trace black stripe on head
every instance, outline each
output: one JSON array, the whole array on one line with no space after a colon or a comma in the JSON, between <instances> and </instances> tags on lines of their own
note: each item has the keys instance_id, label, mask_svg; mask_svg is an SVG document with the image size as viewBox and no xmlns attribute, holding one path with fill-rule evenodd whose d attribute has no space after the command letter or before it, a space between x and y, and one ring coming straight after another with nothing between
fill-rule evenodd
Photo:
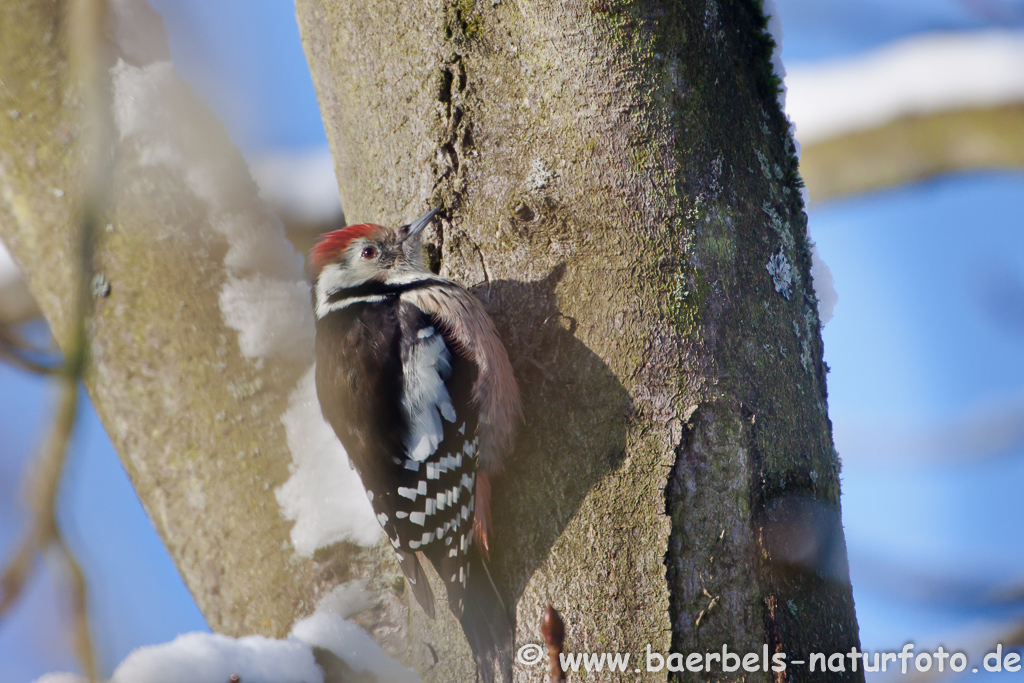
<instances>
[{"instance_id":1,"label":"black stripe on head","mask_svg":"<svg viewBox=\"0 0 1024 683\"><path fill-rule=\"evenodd\" d=\"M372 280L353 287L341 288L331 293L328 298L328 303L337 303L348 299L375 296L397 296L404 292L435 286L442 286L447 284L443 281L430 278L405 283L390 283Z\"/></svg>"}]
</instances>

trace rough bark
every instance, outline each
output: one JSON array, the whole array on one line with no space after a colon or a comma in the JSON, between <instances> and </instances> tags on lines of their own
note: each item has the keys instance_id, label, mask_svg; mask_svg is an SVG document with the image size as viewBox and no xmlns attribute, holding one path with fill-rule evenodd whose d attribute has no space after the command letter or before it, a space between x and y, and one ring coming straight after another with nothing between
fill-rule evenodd
<instances>
[{"instance_id":1,"label":"rough bark","mask_svg":"<svg viewBox=\"0 0 1024 683\"><path fill-rule=\"evenodd\" d=\"M825 407L825 373L795 161L778 106L760 8L751 1L656 3L352 3L300 0L297 13L336 160L348 219L397 223L434 204L448 209L444 229L434 235L432 258L441 271L475 287L506 338L526 400L526 418L516 451L496 486L495 575L518 619L519 642L540 642L538 621L547 602L566 618L568 651L644 652L759 651L762 643L797 660L810 651L845 652L858 641L839 516L838 466ZM431 623L409 601L387 549L338 544L305 559L294 551L273 491L287 479L291 459L280 418L310 359L299 353L252 359L223 317L217 296L228 277L291 272L280 264L250 264L242 274L225 267L230 245L206 194L213 192L260 237L280 235L226 137L184 90L174 118L194 126L196 137L185 145L214 164L203 188L177 163L159 163L129 136L119 148L110 225L97 248L96 269L105 279L89 321L92 349L86 387L143 501L210 625L219 632L283 634L331 585L366 576L379 601L359 619L385 646L433 680L472 680L471 660L455 621L445 613ZM82 185L77 97L66 64L60 2L7 2L0 9L0 112L20 111L0 118L0 230L60 342L66 340L75 188ZM804 666L786 672L794 680L814 679Z\"/></svg>"},{"instance_id":2,"label":"rough bark","mask_svg":"<svg viewBox=\"0 0 1024 683\"><path fill-rule=\"evenodd\" d=\"M434 238L433 259L440 271L476 287L509 345L526 401L526 421L517 447L497 488L495 573L517 615L520 641L539 642L538 622L545 602L563 612L569 651L716 651L771 651L806 660L808 652L848 652L858 640L839 513L839 469L826 408L826 383L799 179L769 60L772 46L758 2L498 2L364 3L345 0L297 0L299 24L334 156L346 214L350 221L404 222L428 206L445 206L447 218ZM415 609L411 629L435 650L441 662L423 670L431 680L470 680L467 656L450 617L428 624ZM786 672L794 681L816 678L799 665Z\"/></svg>"}]
</instances>

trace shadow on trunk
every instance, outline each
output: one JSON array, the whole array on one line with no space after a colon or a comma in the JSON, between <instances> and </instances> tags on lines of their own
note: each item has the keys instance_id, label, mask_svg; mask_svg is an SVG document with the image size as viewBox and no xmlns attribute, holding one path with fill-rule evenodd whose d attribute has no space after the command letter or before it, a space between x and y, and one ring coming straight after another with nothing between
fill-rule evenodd
<instances>
[{"instance_id":1,"label":"shadow on trunk","mask_svg":"<svg viewBox=\"0 0 1024 683\"><path fill-rule=\"evenodd\" d=\"M633 409L631 397L605 362L575 337L577 321L561 313L555 290L566 269L559 265L544 279L527 283L503 280L480 285L472 289L492 314L506 344L523 396L525 418L518 434L515 452L507 459L504 474L495 481L494 514L496 540L492 554L493 576L504 594L515 598L506 605L514 614L516 601L590 491L610 472L622 465L625 454L627 429Z\"/></svg>"}]
</instances>

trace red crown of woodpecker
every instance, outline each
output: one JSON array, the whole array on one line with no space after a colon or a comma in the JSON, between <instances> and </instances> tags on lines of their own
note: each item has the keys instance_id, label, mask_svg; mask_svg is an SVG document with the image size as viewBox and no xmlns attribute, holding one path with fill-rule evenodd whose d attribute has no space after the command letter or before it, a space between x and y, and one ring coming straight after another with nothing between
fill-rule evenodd
<instances>
[{"instance_id":1,"label":"red crown of woodpecker","mask_svg":"<svg viewBox=\"0 0 1024 683\"><path fill-rule=\"evenodd\" d=\"M368 236L378 229L383 229L382 226L370 223L353 225L321 235L309 254L314 277L328 263L336 258L345 251L352 240Z\"/></svg>"}]
</instances>

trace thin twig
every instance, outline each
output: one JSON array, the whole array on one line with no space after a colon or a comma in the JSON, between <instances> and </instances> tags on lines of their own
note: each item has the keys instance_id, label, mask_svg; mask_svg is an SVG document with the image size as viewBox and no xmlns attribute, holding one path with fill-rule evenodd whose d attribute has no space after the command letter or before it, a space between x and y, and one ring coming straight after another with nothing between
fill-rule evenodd
<instances>
[{"instance_id":1,"label":"thin twig","mask_svg":"<svg viewBox=\"0 0 1024 683\"><path fill-rule=\"evenodd\" d=\"M60 390L53 428L39 454L33 481L31 530L0 578L0 618L6 613L22 593L36 556L52 546L58 550L68 572L71 594L75 650L88 681L96 682L96 669L88 618L88 599L84 574L60 530L56 516L57 497L78 407L79 388L88 355L86 320L91 304L89 283L92 278L94 239L108 200L111 171L112 118L110 101L106 29L108 22L106 0L72 0L70 25L73 62L85 105L86 129L92 134L85 144L89 166L80 209L77 260L73 267L73 298L69 307L70 332L65 360L58 374ZM20 366L35 370L45 367L22 356L16 339L6 335L0 347Z\"/></svg>"},{"instance_id":2,"label":"thin twig","mask_svg":"<svg viewBox=\"0 0 1024 683\"><path fill-rule=\"evenodd\" d=\"M22 543L15 555L5 568L0 578L0 619L20 596L32 568L35 555L36 546L34 533Z\"/></svg>"},{"instance_id":3,"label":"thin twig","mask_svg":"<svg viewBox=\"0 0 1024 683\"><path fill-rule=\"evenodd\" d=\"M69 357L60 376L60 393L53 427L38 457L34 474L31 500L33 517L32 529L0 577L0 618L4 615L21 595L37 555L53 544L58 548L70 574L72 594L72 610L74 617L75 649L90 682L96 678L87 613L87 599L83 574L61 533L56 518L57 497L70 440L74 427L78 401L78 386L84 359L85 338L83 322L75 336L75 342L69 350Z\"/></svg>"},{"instance_id":4,"label":"thin twig","mask_svg":"<svg viewBox=\"0 0 1024 683\"><path fill-rule=\"evenodd\" d=\"M72 590L72 615L74 627L76 653L84 669L87 673L89 682L96 681L96 666L91 637L91 633L88 620L88 612L87 593L84 574L70 549L62 537L55 540L60 550L69 573Z\"/></svg>"},{"instance_id":5,"label":"thin twig","mask_svg":"<svg viewBox=\"0 0 1024 683\"><path fill-rule=\"evenodd\" d=\"M23 340L18 334L5 325L0 324L0 360L3 360L20 369L42 375L53 375L60 371L59 361L53 361L46 363L35 360L26 354L45 355L45 351L34 348Z\"/></svg>"}]
</instances>

